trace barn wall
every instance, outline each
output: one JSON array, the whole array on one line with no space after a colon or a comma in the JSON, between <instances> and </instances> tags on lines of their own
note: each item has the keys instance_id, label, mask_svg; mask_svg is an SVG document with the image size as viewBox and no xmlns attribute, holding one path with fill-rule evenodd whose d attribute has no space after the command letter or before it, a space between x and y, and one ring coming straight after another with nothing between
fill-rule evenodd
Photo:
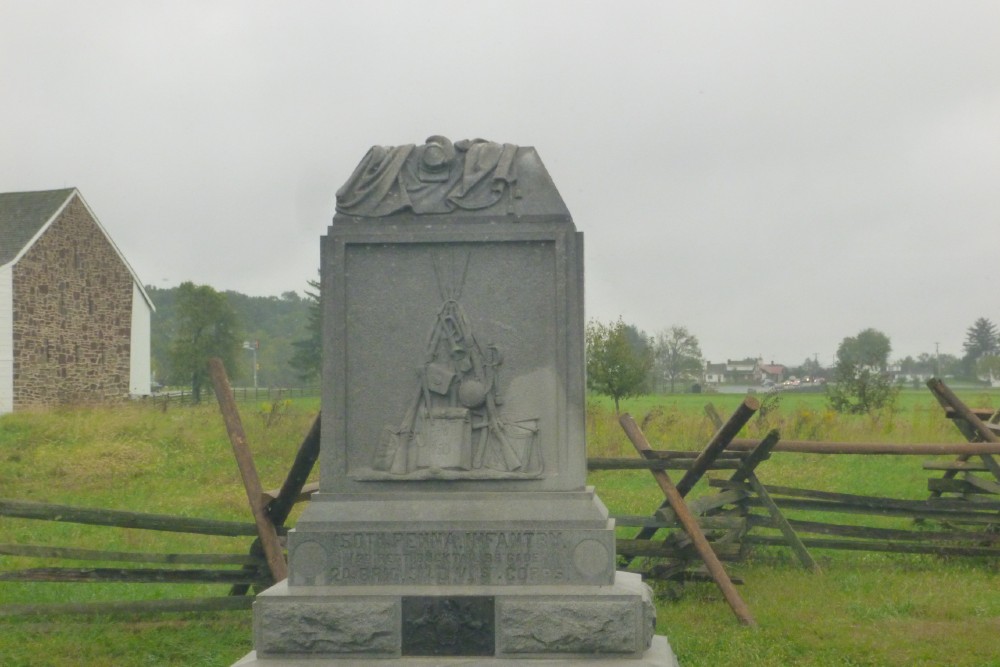
<instances>
[{"instance_id":1,"label":"barn wall","mask_svg":"<svg viewBox=\"0 0 1000 667\"><path fill-rule=\"evenodd\" d=\"M12 298L12 273L11 264L0 267L0 414L13 411L13 361Z\"/></svg>"},{"instance_id":2,"label":"barn wall","mask_svg":"<svg viewBox=\"0 0 1000 667\"><path fill-rule=\"evenodd\" d=\"M137 396L149 395L151 390L151 308L144 297L138 284L133 282L130 356L130 394Z\"/></svg>"},{"instance_id":3,"label":"barn wall","mask_svg":"<svg viewBox=\"0 0 1000 667\"><path fill-rule=\"evenodd\" d=\"M112 400L127 397L130 389L130 372L133 283L131 274L78 197L74 198L49 227L13 267L13 405L15 409L36 405Z\"/></svg>"}]
</instances>

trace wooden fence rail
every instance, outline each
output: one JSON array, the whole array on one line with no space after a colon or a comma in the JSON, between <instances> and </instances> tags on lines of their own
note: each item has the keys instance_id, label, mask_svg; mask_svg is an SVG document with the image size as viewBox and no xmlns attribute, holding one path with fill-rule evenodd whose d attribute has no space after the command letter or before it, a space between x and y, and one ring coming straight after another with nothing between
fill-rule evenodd
<instances>
[{"instance_id":1,"label":"wooden fence rail","mask_svg":"<svg viewBox=\"0 0 1000 667\"><path fill-rule=\"evenodd\" d=\"M698 562L706 542L719 560L738 560L756 546L789 546L808 570L821 571L808 550L819 549L925 554L953 557L1000 557L1000 464L995 457L1000 455L1000 412L968 408L938 379L927 385L968 443L877 443L781 441L775 431L762 441L734 438L750 407L745 401L726 422L711 405L705 409L719 431L701 453L650 449L637 425L626 415L621 419L624 431L639 451L641 458L588 458L589 470L649 470L657 480L669 470L686 470L684 493L672 494L669 509L661 503L650 516L615 516L618 525L641 527L636 539L618 539L619 551L629 566L650 577L685 579ZM923 501L762 484L754 469L778 451L827 455L954 456L952 461L923 461L924 470L945 472L943 476L926 480L931 496ZM685 497L699 477L708 470L734 470L728 479L708 479L710 492L692 500ZM884 522L886 517L900 519L893 528ZM660 530L666 532L666 539L650 539ZM839 522L829 518L832 514L847 517ZM691 546L701 543L697 556Z\"/></svg>"},{"instance_id":2,"label":"wooden fence rail","mask_svg":"<svg viewBox=\"0 0 1000 667\"><path fill-rule=\"evenodd\" d=\"M38 567L0 572L0 581L171 583L196 583L229 584L231 593L227 597L184 600L134 601L115 603L0 605L0 615L64 613L132 613L158 611L246 609L251 599L245 596L252 588L264 588L288 576L282 537L288 533L284 524L294 504L308 496L306 481L318 457L320 434L320 417L316 417L280 490L266 493L262 490L236 405L238 397L249 398L247 389L232 389L220 360L214 359L209 362L210 373L254 519L254 523L247 523L62 505L29 501L0 499L0 516L25 519L70 522L89 525L177 532L228 537L256 537L246 554L142 553L36 545L0 544L0 555L30 558L92 561L101 565L118 562L167 565L238 566L189 568L173 567ZM277 397L289 397L296 393L281 389ZM252 398L261 398L259 391Z\"/></svg>"},{"instance_id":3,"label":"wooden fence rail","mask_svg":"<svg viewBox=\"0 0 1000 667\"><path fill-rule=\"evenodd\" d=\"M239 554L221 554L187 553L181 554L134 552L121 552L62 547L0 544L0 555L4 555L31 558L51 558L56 559L111 562L155 563L170 564L235 565L258 565L258 560L249 555Z\"/></svg>"},{"instance_id":4,"label":"wooden fence rail","mask_svg":"<svg viewBox=\"0 0 1000 667\"><path fill-rule=\"evenodd\" d=\"M270 581L269 577L240 570L195 569L115 568L32 568L0 573L0 581L75 582L110 583L201 583L234 584L244 583L265 584Z\"/></svg>"},{"instance_id":5,"label":"wooden fence rail","mask_svg":"<svg viewBox=\"0 0 1000 667\"><path fill-rule=\"evenodd\" d=\"M0 572L0 582L139 583L177 584L203 583L236 586L266 586L273 582L264 559L245 553L165 553L128 552L42 545L0 544L0 555L25 558L144 564L210 566L197 568L171 567L33 567ZM66 522L89 525L241 538L257 536L256 524L116 510L89 508L22 500L0 499L0 516L21 519ZM44 614L102 614L177 611L216 611L248 608L253 598L228 597L167 600L144 600L92 603L55 603L0 605L0 617Z\"/></svg>"},{"instance_id":6,"label":"wooden fence rail","mask_svg":"<svg viewBox=\"0 0 1000 667\"><path fill-rule=\"evenodd\" d=\"M939 380L927 385L969 442L958 444L934 443L901 444L781 441L775 431L761 441L735 438L760 405L749 396L726 422L715 413L718 430L701 452L653 450L630 417L622 422L641 458L592 458L587 460L589 470L649 470L661 489L660 503L649 516L616 515L618 525L640 528L634 539L617 539L617 550L627 564L642 558L644 576L679 579L710 577L719 585L742 623L755 622L719 561L739 560L754 546L790 546L806 568L819 571L807 548L881 551L979 557L1000 557L1000 467L994 457L1000 454L1000 436L995 434L998 415L965 407ZM142 553L36 545L0 544L0 555L25 558L93 561L97 567L37 567L1 572L0 581L210 583L231 585L230 597L75 604L1 605L0 616L45 613L137 613L146 611L246 609L252 599L245 592L274 582L284 563L281 540L291 508L316 487L305 484L318 456L321 420L317 416L280 491L262 491L233 400L239 394L230 387L221 367L216 368L215 384L255 522L239 522L82 507L0 498L0 516L4 517L228 537L258 538L247 554ZM927 481L931 496L925 500L898 499L762 484L754 471L776 451L836 455L955 456L955 460L924 462L924 469L945 474ZM855 525L825 520L826 514L907 518L915 522L936 521L940 526L888 527L881 525ZM692 499L687 495L708 471L723 471L725 478L708 479L711 493ZM113 562L192 567L106 567ZM708 574L690 568L694 561L704 562ZM676 486L666 471L683 471ZM666 539L651 539L666 531ZM992 473L992 480L977 473Z\"/></svg>"},{"instance_id":7,"label":"wooden fence rail","mask_svg":"<svg viewBox=\"0 0 1000 667\"><path fill-rule=\"evenodd\" d=\"M716 552L710 544L696 518L684 500L684 496L711 467L721 452L760 405L753 398L747 398L731 419L723 425L705 448L696 456L680 481L675 485L665 470L650 470L665 499L658 509L665 510L669 507L673 516L682 527L707 571L722 593L737 619L744 625L755 626L756 622L745 602L736 590L728 573L722 565ZM628 413L619 418L620 424L639 454L646 459L655 458L653 451L639 427ZM646 526L641 529L633 542L635 546L642 543L654 544L650 538L657 532L657 528ZM646 554L626 551L630 545L624 543L619 547L619 553L627 558Z\"/></svg>"},{"instance_id":8,"label":"wooden fence rail","mask_svg":"<svg viewBox=\"0 0 1000 667\"><path fill-rule=\"evenodd\" d=\"M228 611L251 609L253 597L243 597L219 597L120 601L76 603L5 604L0 606L0 617L73 614L98 615L115 615L119 614L130 615L144 613Z\"/></svg>"},{"instance_id":9,"label":"wooden fence rail","mask_svg":"<svg viewBox=\"0 0 1000 667\"><path fill-rule=\"evenodd\" d=\"M22 500L0 499L0 516L118 527L235 537L256 536L256 524L158 514L133 512L118 510L78 507Z\"/></svg>"},{"instance_id":10,"label":"wooden fence rail","mask_svg":"<svg viewBox=\"0 0 1000 667\"><path fill-rule=\"evenodd\" d=\"M319 386L311 387L231 387L232 397L238 402L270 402L296 398L318 397L322 394ZM174 389L157 392L151 395L150 399L157 403L189 403L192 399L192 393L190 389Z\"/></svg>"},{"instance_id":11,"label":"wooden fence rail","mask_svg":"<svg viewBox=\"0 0 1000 667\"><path fill-rule=\"evenodd\" d=\"M825 454L897 455L914 455L919 456L942 455L1000 455L1000 444L980 442L972 443L859 443L846 442L781 440L772 451L802 453ZM735 451L746 451L752 449L757 441L746 439L734 439L728 449Z\"/></svg>"}]
</instances>

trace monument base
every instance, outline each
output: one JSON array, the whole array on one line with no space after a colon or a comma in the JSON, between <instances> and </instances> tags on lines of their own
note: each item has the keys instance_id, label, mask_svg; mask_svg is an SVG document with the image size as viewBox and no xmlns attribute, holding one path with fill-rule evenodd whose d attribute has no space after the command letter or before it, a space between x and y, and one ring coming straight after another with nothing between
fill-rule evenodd
<instances>
[{"instance_id":1,"label":"monument base","mask_svg":"<svg viewBox=\"0 0 1000 667\"><path fill-rule=\"evenodd\" d=\"M664 637L653 642L655 613L650 590L637 574L619 572L610 586L416 586L289 587L286 580L261 593L254 603L254 644L257 650L236 664L266 667L292 667L297 665L350 667L385 660L401 665L577 665L617 665L673 667L676 663Z\"/></svg>"},{"instance_id":2,"label":"monument base","mask_svg":"<svg viewBox=\"0 0 1000 667\"><path fill-rule=\"evenodd\" d=\"M666 637L662 636L655 636L649 649L638 658L604 657L527 659L467 657L411 657L395 660L390 664L402 667L680 667ZM318 660L310 658L294 659L258 659L255 652L251 652L232 667L371 667L372 659L336 659Z\"/></svg>"},{"instance_id":3,"label":"monument base","mask_svg":"<svg viewBox=\"0 0 1000 667\"><path fill-rule=\"evenodd\" d=\"M577 491L560 492L438 491L427 489L419 494L398 489L391 494L315 494L288 537L290 589L295 593L304 588L329 587L332 595L350 586L477 586L612 585L615 577L615 528L604 505L590 487Z\"/></svg>"}]
</instances>

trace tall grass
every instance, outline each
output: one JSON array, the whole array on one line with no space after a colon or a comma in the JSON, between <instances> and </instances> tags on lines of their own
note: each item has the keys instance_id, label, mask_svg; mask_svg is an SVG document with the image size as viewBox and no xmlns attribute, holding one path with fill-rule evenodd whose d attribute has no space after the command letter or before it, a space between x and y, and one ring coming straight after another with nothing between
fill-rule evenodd
<instances>
[{"instance_id":1,"label":"tall grass","mask_svg":"<svg viewBox=\"0 0 1000 667\"><path fill-rule=\"evenodd\" d=\"M95 507L252 522L246 497L218 408L210 401L198 406L169 406L165 412L153 404L133 403L118 406L15 413L0 417L0 497ZM228 665L250 650L250 612L219 613L150 615L131 620L81 617L0 620L0 665ZM190 535L5 518L0 518L0 542L160 553L247 553L251 539ZM264 488L279 487L318 409L318 398L280 403L243 404L240 411ZM79 602L221 596L227 594L228 586L201 584L85 584L0 582L0 603ZM0 556L0 570L45 566L122 567L122 563L48 561Z\"/></svg>"},{"instance_id":2,"label":"tall grass","mask_svg":"<svg viewBox=\"0 0 1000 667\"><path fill-rule=\"evenodd\" d=\"M1000 665L1000 594L1000 568L994 560L810 550L826 572L818 577L803 570L786 549L759 549L749 561L727 566L731 573L745 580L740 592L761 626L756 630L739 629L715 585L707 583L679 585L658 583L658 630L668 636L684 667L719 665L887 666L942 665L977 667ZM761 396L763 407L742 432L741 437L760 437L776 427L784 439L861 442L964 442L962 436L928 392L904 391L894 409L870 415L841 415L828 410L822 395L781 394L777 400ZM756 470L763 483L896 498L926 499L928 473L921 468L924 457L796 454L776 452ZM702 408L710 401L725 419L744 397L718 394L649 396L631 400L622 405L638 421L655 449L701 450L716 429ZM651 514L663 499L649 473L639 471L591 472L590 481L614 514ZM592 396L587 407L588 456L637 456L621 430L610 401ZM819 513L810 519L912 529L905 520ZM971 406L997 408L1000 393L961 392L959 396ZM692 491L692 497L712 492L705 480ZM636 530L619 529L619 535L631 537Z\"/></svg>"},{"instance_id":3,"label":"tall grass","mask_svg":"<svg viewBox=\"0 0 1000 667\"><path fill-rule=\"evenodd\" d=\"M997 562L813 551L827 572L820 577L803 572L784 549L765 549L730 570L746 582L740 590L762 627L752 632L737 625L717 589L712 584L656 585L660 632L668 635L684 667L704 665L1000 665L993 651L1000 626ZM169 407L166 412L150 404L19 413L0 417L0 497L244 521L251 520L240 478L217 407L209 402L199 406ZM251 617L248 611L223 613L150 615L132 619L71 617L0 620L0 666L227 665L250 650ZM778 427L784 438L900 442L962 442L927 392L905 392L893 413L850 418L827 412L821 396L787 395L748 425L745 434L754 437ZM764 483L925 498L927 477L917 457L835 457L776 453L757 470ZM128 551L247 553L249 538L217 538L0 518L0 543L42 544ZM245 428L265 489L279 486L318 409L318 398L275 403L241 405ZM700 449L715 430L702 408L709 400L726 416L743 397L719 395L649 396L624 403L657 448ZM0 604L225 595L227 586L49 584L0 582ZM650 514L663 497L645 471L594 472L589 479L614 513ZM590 456L636 456L606 400L594 397L587 406L588 447ZM0 570L64 563L0 556ZM972 406L997 406L998 394L961 395ZM709 491L704 481L693 493Z\"/></svg>"},{"instance_id":4,"label":"tall grass","mask_svg":"<svg viewBox=\"0 0 1000 667\"><path fill-rule=\"evenodd\" d=\"M828 407L823 394L780 393L755 395L762 407L747 425L741 437L761 437L772 429L778 429L783 439L856 442L941 443L965 441L949 420L942 418L943 411L928 391L903 390L895 406L871 414L849 415L836 413ZM660 449L694 450L703 447L716 428L703 409L710 402L725 419L745 397L733 394L678 394L644 396L621 402L622 411L630 413L640 423L648 439ZM607 397L590 395L587 407L588 456L620 456L634 453L631 445L621 431L611 402ZM970 392L959 392L960 398L973 407L997 408L1000 404L1000 391L975 390Z\"/></svg>"}]
</instances>

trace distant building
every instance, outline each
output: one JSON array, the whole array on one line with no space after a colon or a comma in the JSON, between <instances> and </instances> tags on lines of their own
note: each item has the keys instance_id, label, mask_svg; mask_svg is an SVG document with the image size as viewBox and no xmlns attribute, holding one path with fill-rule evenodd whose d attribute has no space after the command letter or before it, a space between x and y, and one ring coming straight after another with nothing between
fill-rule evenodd
<instances>
[{"instance_id":1,"label":"distant building","mask_svg":"<svg viewBox=\"0 0 1000 667\"><path fill-rule=\"evenodd\" d=\"M784 365L772 363L770 364L758 364L756 377L758 382L762 383L765 381L769 381L775 384L780 384L785 380L785 376L787 369Z\"/></svg>"},{"instance_id":2,"label":"distant building","mask_svg":"<svg viewBox=\"0 0 1000 667\"><path fill-rule=\"evenodd\" d=\"M140 281L76 188L34 192L0 193L0 414L28 407L77 402L105 401L150 393L150 315L154 308Z\"/></svg>"},{"instance_id":3,"label":"distant building","mask_svg":"<svg viewBox=\"0 0 1000 667\"><path fill-rule=\"evenodd\" d=\"M724 363L716 363L706 362L704 370L705 383L709 385L732 384L758 385L767 383L780 384L785 378L788 369L782 364L764 364L760 358L747 358L739 360L728 360Z\"/></svg>"},{"instance_id":4,"label":"distant building","mask_svg":"<svg viewBox=\"0 0 1000 667\"><path fill-rule=\"evenodd\" d=\"M726 363L713 363L706 361L704 377L706 385L718 385L726 382Z\"/></svg>"},{"instance_id":5,"label":"distant building","mask_svg":"<svg viewBox=\"0 0 1000 667\"><path fill-rule=\"evenodd\" d=\"M737 384L753 384L757 382L758 366L759 360L754 358L748 358L741 360L727 360L726 365L726 382Z\"/></svg>"}]
</instances>

